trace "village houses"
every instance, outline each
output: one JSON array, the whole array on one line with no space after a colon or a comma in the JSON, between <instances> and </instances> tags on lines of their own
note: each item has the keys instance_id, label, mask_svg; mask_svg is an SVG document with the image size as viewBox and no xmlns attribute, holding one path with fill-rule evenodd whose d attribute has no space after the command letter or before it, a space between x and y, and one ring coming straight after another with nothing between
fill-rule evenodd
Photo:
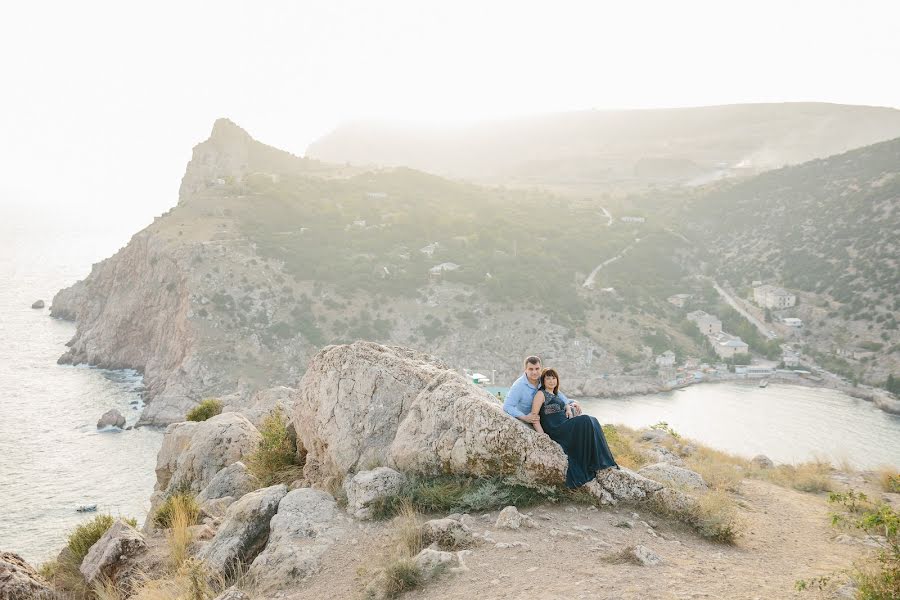
<instances>
[{"instance_id":1,"label":"village houses","mask_svg":"<svg viewBox=\"0 0 900 600\"><path fill-rule=\"evenodd\" d=\"M716 317L701 310L697 310L687 314L687 319L695 323L700 331L705 335L709 335L722 331L722 322Z\"/></svg>"},{"instance_id":2,"label":"village houses","mask_svg":"<svg viewBox=\"0 0 900 600\"><path fill-rule=\"evenodd\" d=\"M797 297L793 294L781 288L766 284L753 287L753 294L754 302L762 308L779 309L787 308L795 306Z\"/></svg>"}]
</instances>

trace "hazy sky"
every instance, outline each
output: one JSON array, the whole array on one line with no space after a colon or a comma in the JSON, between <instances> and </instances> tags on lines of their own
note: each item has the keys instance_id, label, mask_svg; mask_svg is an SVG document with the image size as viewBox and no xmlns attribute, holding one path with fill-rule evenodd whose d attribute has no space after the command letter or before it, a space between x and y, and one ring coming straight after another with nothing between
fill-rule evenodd
<instances>
[{"instance_id":1,"label":"hazy sky","mask_svg":"<svg viewBox=\"0 0 900 600\"><path fill-rule=\"evenodd\" d=\"M452 121L575 109L684 106L767 101L822 101L900 107L900 35L900 1L750 1L482 2L369 1L361 2L90 2L9 2L0 11L0 166L0 207L38 203L150 216L175 204L179 182L193 145L206 138L216 117L228 116L260 140L302 155L309 143L344 120L363 117Z\"/></svg>"}]
</instances>

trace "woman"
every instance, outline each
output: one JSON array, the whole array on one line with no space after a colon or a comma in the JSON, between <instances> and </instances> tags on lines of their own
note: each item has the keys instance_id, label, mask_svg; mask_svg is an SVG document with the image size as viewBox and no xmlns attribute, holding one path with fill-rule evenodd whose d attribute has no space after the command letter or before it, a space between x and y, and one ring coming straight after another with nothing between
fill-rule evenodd
<instances>
[{"instance_id":1,"label":"woman","mask_svg":"<svg viewBox=\"0 0 900 600\"><path fill-rule=\"evenodd\" d=\"M531 415L539 415L539 421L533 424L536 430L546 434L561 446L568 457L568 468L566 478L567 488L577 488L594 479L597 471L611 467L619 468L610 451L598 420L594 417L587 415L574 416L572 407L559 396L559 376L553 368L547 368L542 371L540 389L534 396Z\"/></svg>"}]
</instances>

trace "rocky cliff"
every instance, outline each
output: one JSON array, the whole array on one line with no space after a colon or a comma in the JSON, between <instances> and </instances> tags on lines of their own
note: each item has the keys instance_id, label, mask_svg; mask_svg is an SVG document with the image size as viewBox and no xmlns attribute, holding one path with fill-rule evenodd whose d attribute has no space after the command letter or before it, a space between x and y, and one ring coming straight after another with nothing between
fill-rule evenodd
<instances>
[{"instance_id":1,"label":"rocky cliff","mask_svg":"<svg viewBox=\"0 0 900 600\"><path fill-rule=\"evenodd\" d=\"M196 146L182 182L178 205L140 232L115 255L95 265L87 278L59 292L52 301L51 316L75 321L78 329L60 363L136 369L144 374L149 399L140 424L167 424L181 420L188 409L207 396L236 393L244 401L255 391L278 385L295 386L312 354L328 343L367 339L410 346L439 355L457 369L465 367L496 373L499 382L509 383L517 376L521 357L538 352L575 379L568 388L577 393L593 370L616 369L617 358L568 324L550 321L570 319L564 310L557 318L529 302L500 305L465 281L429 275L429 264L400 246L386 260L401 262L370 271L359 263L372 257L351 247L376 234L390 241L406 230L390 231L386 222L367 233L359 220L344 224L346 200L320 199L319 187L342 198L372 199L361 191L380 184L369 181L361 188L354 173L294 156L255 141L231 121L217 120L209 139ZM451 196L468 194L467 188L433 179L413 177L408 192L415 194L451 187ZM324 213L326 220L314 228L311 215ZM388 174L382 183L396 185Z\"/></svg>"}]
</instances>

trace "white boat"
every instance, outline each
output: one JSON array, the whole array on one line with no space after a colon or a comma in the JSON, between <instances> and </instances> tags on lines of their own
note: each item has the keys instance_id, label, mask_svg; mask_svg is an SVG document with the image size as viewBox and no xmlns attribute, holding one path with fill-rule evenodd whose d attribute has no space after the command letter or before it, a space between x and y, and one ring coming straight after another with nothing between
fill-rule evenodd
<instances>
[{"instance_id":1,"label":"white boat","mask_svg":"<svg viewBox=\"0 0 900 600\"><path fill-rule=\"evenodd\" d=\"M769 383L768 380L767 380L764 379L759 382L759 387L761 388L765 388L767 387Z\"/></svg>"},{"instance_id":2,"label":"white boat","mask_svg":"<svg viewBox=\"0 0 900 600\"><path fill-rule=\"evenodd\" d=\"M91 512L97 512L97 504L87 504L85 505L81 505L76 508L76 512L84 513Z\"/></svg>"}]
</instances>

